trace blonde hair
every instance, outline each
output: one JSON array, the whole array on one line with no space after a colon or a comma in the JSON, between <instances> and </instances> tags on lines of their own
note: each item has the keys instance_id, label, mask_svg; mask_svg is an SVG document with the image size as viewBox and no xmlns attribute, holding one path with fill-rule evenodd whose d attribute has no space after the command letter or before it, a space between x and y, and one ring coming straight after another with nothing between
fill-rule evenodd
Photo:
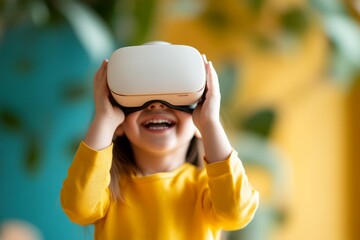
<instances>
[{"instance_id":1,"label":"blonde hair","mask_svg":"<svg viewBox=\"0 0 360 240\"><path fill-rule=\"evenodd\" d=\"M130 141L128 139L125 135L117 137L113 141L113 157L112 164L110 172L111 177L111 181L109 186L111 197L114 201L124 201L123 196L121 190L124 178L128 177L133 174L136 174L138 171L135 160ZM202 166L202 162L200 161L200 157L201 152L199 148L198 139L194 136L190 141L189 147L187 151L186 157L186 161L196 166Z\"/></svg>"}]
</instances>

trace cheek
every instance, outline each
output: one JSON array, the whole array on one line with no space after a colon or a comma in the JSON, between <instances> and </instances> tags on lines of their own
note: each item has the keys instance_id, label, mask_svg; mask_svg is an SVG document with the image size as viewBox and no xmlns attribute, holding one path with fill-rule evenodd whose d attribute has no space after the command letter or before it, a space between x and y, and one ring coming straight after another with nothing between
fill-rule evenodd
<instances>
[{"instance_id":1,"label":"cheek","mask_svg":"<svg viewBox=\"0 0 360 240\"><path fill-rule=\"evenodd\" d=\"M191 117L190 119L186 120L185 125L185 127L190 129L193 130L195 129L195 123L194 125L193 121Z\"/></svg>"},{"instance_id":2,"label":"cheek","mask_svg":"<svg viewBox=\"0 0 360 240\"><path fill-rule=\"evenodd\" d=\"M126 117L124 122L122 123L122 127L125 134L126 135L129 137L129 135L133 135L137 133L139 130L137 123L137 115L136 113L132 113L127 116Z\"/></svg>"},{"instance_id":3,"label":"cheek","mask_svg":"<svg viewBox=\"0 0 360 240\"><path fill-rule=\"evenodd\" d=\"M189 132L189 134L194 134L196 129L196 128L193 122L192 115L191 115L187 113L181 113L183 114L179 114L179 119L181 119L181 126L179 130Z\"/></svg>"}]
</instances>

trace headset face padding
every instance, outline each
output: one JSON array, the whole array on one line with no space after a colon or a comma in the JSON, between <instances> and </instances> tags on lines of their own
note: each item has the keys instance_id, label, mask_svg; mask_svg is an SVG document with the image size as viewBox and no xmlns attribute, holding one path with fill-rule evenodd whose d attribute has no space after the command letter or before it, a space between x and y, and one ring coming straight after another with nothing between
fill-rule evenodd
<instances>
[{"instance_id":1,"label":"headset face padding","mask_svg":"<svg viewBox=\"0 0 360 240\"><path fill-rule=\"evenodd\" d=\"M161 44L159 45L145 45L125 47L117 49L111 56L108 63L107 72L108 85L113 98L124 110L132 111L136 109L140 110L145 108L151 102L157 101L176 109L191 112L201 98L204 92L206 83L206 72L204 63L200 53L195 48L184 45Z\"/></svg>"},{"instance_id":2,"label":"headset face padding","mask_svg":"<svg viewBox=\"0 0 360 240\"><path fill-rule=\"evenodd\" d=\"M145 103L141 106L137 107L126 107L119 105L116 101L115 104L117 105L121 108L125 115L131 114L131 113L142 110L148 107L155 102L158 102L170 108L185 112L192 114L197 105L198 104L179 106L170 104L170 103L160 100L152 100Z\"/></svg>"}]
</instances>

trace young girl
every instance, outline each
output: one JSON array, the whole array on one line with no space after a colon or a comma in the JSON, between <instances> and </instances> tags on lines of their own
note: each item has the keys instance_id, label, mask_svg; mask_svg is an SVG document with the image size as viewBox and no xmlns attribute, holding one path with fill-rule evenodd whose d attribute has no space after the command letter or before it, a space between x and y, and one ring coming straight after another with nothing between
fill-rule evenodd
<instances>
[{"instance_id":1,"label":"young girl","mask_svg":"<svg viewBox=\"0 0 360 240\"><path fill-rule=\"evenodd\" d=\"M231 146L219 119L220 103L220 93L217 75L211 63L203 56L207 74L207 90L204 101L198 104L192 114L184 111L172 109L159 102L152 103L145 109L125 115L120 109L111 102L106 76L107 60L103 62L94 79L95 116L84 139L80 144L61 191L61 201L64 211L73 222L83 225L94 224L96 240L143 239L165 240L190 239L219 239L221 230L234 230L242 228L250 222L258 206L259 196L249 183L242 164L235 151ZM203 155L204 169L195 166L198 155L196 140L201 137L205 156Z\"/></svg>"}]
</instances>

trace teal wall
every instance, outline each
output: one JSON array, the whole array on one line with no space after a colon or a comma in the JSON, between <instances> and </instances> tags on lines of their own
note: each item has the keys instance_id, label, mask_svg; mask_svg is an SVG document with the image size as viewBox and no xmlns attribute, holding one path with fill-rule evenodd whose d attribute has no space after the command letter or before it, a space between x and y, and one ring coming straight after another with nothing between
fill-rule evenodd
<instances>
[{"instance_id":1,"label":"teal wall","mask_svg":"<svg viewBox=\"0 0 360 240\"><path fill-rule=\"evenodd\" d=\"M5 30L0 37L0 224L10 219L17 219L24 220L33 224L41 231L44 239L58 240L71 239L91 239L91 230L71 223L61 209L59 194L64 179L78 143L85 133L93 112L92 99L92 78L94 73L101 61L101 55L97 60L90 56L69 24L62 22L39 26L26 21ZM107 53L103 53L103 58L109 57Z\"/></svg>"}]
</instances>

